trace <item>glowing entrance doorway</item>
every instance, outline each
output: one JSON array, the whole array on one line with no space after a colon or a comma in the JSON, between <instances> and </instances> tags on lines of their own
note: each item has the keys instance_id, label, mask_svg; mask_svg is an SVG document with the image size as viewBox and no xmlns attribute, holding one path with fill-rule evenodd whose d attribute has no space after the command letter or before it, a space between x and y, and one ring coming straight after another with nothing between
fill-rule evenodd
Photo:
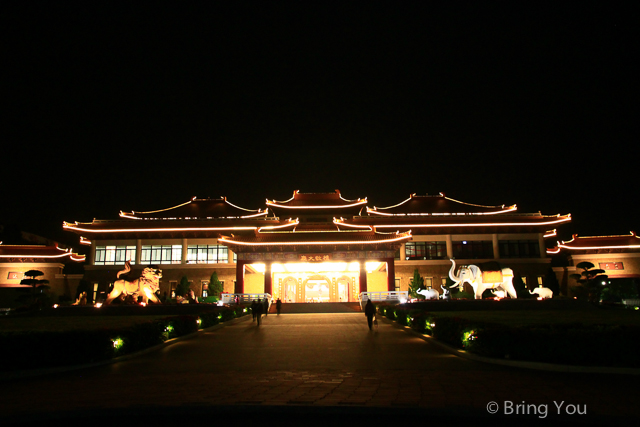
<instances>
[{"instance_id":1,"label":"glowing entrance doorway","mask_svg":"<svg viewBox=\"0 0 640 427\"><path fill-rule=\"evenodd\" d=\"M272 264L273 299L279 298L284 302L357 302L360 288L359 281L360 264L356 262L334 262L312 263L297 262L297 263ZM373 264L377 265L380 263L372 263L366 267L376 268Z\"/></svg>"}]
</instances>

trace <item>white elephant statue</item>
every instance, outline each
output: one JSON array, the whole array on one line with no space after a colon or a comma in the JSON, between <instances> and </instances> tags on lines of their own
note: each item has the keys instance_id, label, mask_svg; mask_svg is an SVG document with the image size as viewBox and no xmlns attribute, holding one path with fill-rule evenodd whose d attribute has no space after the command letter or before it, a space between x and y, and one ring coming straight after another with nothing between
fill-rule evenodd
<instances>
[{"instance_id":1,"label":"white elephant statue","mask_svg":"<svg viewBox=\"0 0 640 427\"><path fill-rule=\"evenodd\" d=\"M529 292L532 294L537 294L539 299L543 299L552 298L553 296L553 292L551 289L544 287L540 287L536 288L532 291Z\"/></svg>"},{"instance_id":2,"label":"white elephant statue","mask_svg":"<svg viewBox=\"0 0 640 427\"><path fill-rule=\"evenodd\" d=\"M420 289L416 291L418 292L417 293L422 295L424 296L426 300L435 299L439 299L439 293L437 290L433 289Z\"/></svg>"},{"instance_id":3,"label":"white elephant statue","mask_svg":"<svg viewBox=\"0 0 640 427\"><path fill-rule=\"evenodd\" d=\"M505 291L511 298L518 298L513 284L513 280L514 274L512 270L508 268L504 268L500 271L494 272L484 272L476 265L461 266L458 276L454 275L455 265L455 261L451 259L452 265L448 275L454 283L454 286L461 288L465 282L470 284L474 288L475 299L481 299L484 291L488 289Z\"/></svg>"}]
</instances>

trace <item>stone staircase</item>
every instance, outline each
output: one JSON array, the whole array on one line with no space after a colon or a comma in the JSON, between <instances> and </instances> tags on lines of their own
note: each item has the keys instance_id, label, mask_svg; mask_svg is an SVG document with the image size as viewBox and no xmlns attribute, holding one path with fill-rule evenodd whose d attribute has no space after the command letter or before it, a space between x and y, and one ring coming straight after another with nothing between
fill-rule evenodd
<instances>
[{"instance_id":1,"label":"stone staircase","mask_svg":"<svg viewBox=\"0 0 640 427\"><path fill-rule=\"evenodd\" d=\"M361 312L360 305L358 302L335 302L313 303L284 303L283 301L281 313L283 314L290 313L350 313ZM270 308L269 313L276 313L275 303L273 303Z\"/></svg>"}]
</instances>

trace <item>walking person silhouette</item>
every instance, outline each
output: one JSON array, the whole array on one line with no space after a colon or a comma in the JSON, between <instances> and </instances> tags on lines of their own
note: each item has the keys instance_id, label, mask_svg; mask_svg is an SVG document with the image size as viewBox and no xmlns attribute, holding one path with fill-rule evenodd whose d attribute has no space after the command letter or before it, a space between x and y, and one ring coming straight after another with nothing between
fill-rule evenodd
<instances>
[{"instance_id":1,"label":"walking person silhouette","mask_svg":"<svg viewBox=\"0 0 640 427\"><path fill-rule=\"evenodd\" d=\"M257 321L257 325L260 326L261 322L262 314L264 310L264 306L260 299L259 301L258 299L255 310L256 314Z\"/></svg>"},{"instance_id":2,"label":"walking person silhouette","mask_svg":"<svg viewBox=\"0 0 640 427\"><path fill-rule=\"evenodd\" d=\"M370 330L372 330L373 322L373 320L375 316L376 310L374 305L371 300L369 298L365 306L365 315L367 318L368 325Z\"/></svg>"}]
</instances>

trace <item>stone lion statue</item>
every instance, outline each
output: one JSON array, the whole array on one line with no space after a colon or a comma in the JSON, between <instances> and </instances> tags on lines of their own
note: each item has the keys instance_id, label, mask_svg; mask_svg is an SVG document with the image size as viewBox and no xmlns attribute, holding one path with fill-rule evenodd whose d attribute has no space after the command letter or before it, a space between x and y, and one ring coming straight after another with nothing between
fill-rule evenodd
<instances>
[{"instance_id":1,"label":"stone lion statue","mask_svg":"<svg viewBox=\"0 0 640 427\"><path fill-rule=\"evenodd\" d=\"M155 266L148 266L142 271L142 275L137 280L129 281L123 279L117 280L113 283L113 289L109 294L104 304L109 304L121 295L133 297L133 301L137 301L138 297L142 297L142 301L146 303L150 300L154 303L161 304L161 302L155 294L159 288L159 280L162 276L162 271ZM131 271L130 262L126 260L125 265L125 269L117 273L117 278Z\"/></svg>"}]
</instances>

